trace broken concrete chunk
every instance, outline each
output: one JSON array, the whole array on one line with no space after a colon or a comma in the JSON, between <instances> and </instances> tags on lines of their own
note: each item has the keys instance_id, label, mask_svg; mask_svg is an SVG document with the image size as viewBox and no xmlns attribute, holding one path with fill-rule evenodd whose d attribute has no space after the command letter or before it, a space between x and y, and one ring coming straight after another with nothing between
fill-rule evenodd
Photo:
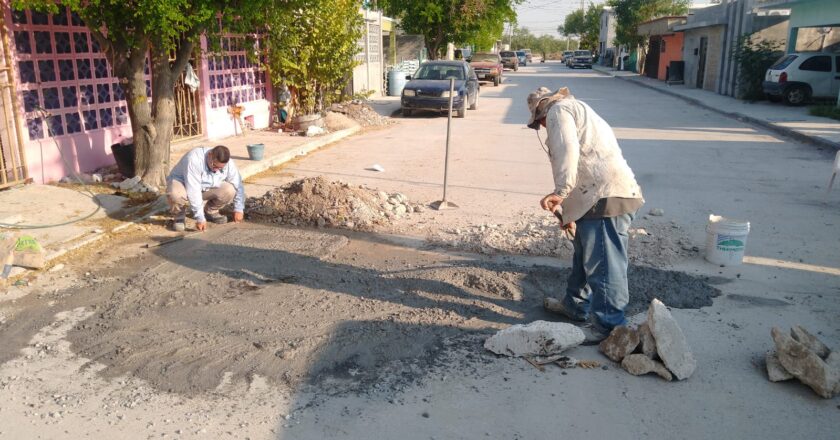
<instances>
[{"instance_id":1,"label":"broken concrete chunk","mask_svg":"<svg viewBox=\"0 0 840 440\"><path fill-rule=\"evenodd\" d=\"M822 360L817 354L809 350L807 346L797 341L775 326L771 332L777 351L778 358L782 366L796 378L813 389L817 394L824 398L832 398L835 393L840 392L840 371L836 368L832 368L837 362L832 355L831 365Z\"/></svg>"},{"instance_id":2,"label":"broken concrete chunk","mask_svg":"<svg viewBox=\"0 0 840 440\"><path fill-rule=\"evenodd\" d=\"M800 326L795 326L791 328L791 337L798 342L804 345L822 359L824 359L830 354L830 349L814 335L808 332L807 330Z\"/></svg>"},{"instance_id":3,"label":"broken concrete chunk","mask_svg":"<svg viewBox=\"0 0 840 440\"><path fill-rule=\"evenodd\" d=\"M498 332L485 341L484 347L497 354L509 356L528 357L539 356L546 357L563 352L582 343L585 337L581 329L571 324L555 322L535 321L526 325L514 325Z\"/></svg>"},{"instance_id":4,"label":"broken concrete chunk","mask_svg":"<svg viewBox=\"0 0 840 440\"><path fill-rule=\"evenodd\" d=\"M662 363L655 361L643 354L630 354L623 359L621 363L622 367L631 374L638 376L653 372L669 382L673 379L672 375Z\"/></svg>"},{"instance_id":5,"label":"broken concrete chunk","mask_svg":"<svg viewBox=\"0 0 840 440\"><path fill-rule=\"evenodd\" d=\"M599 348L602 353L610 359L616 362L620 362L624 357L633 352L640 343L640 339L638 333L634 330L624 326L620 326L613 329L609 336L599 344Z\"/></svg>"},{"instance_id":6,"label":"broken concrete chunk","mask_svg":"<svg viewBox=\"0 0 840 440\"><path fill-rule=\"evenodd\" d=\"M642 353L652 359L655 359L657 356L655 341L649 326L647 322L644 322L638 327L637 332L639 336L640 342L639 346Z\"/></svg>"},{"instance_id":7,"label":"broken concrete chunk","mask_svg":"<svg viewBox=\"0 0 840 440\"><path fill-rule=\"evenodd\" d=\"M765 361L769 380L773 382L786 381L794 378L781 364L776 353L777 352L768 352L765 357Z\"/></svg>"},{"instance_id":8,"label":"broken concrete chunk","mask_svg":"<svg viewBox=\"0 0 840 440\"><path fill-rule=\"evenodd\" d=\"M653 208L649 211L649 215L654 216L663 216L664 214L664 210L660 208Z\"/></svg>"},{"instance_id":9,"label":"broken concrete chunk","mask_svg":"<svg viewBox=\"0 0 840 440\"><path fill-rule=\"evenodd\" d=\"M656 344L657 352L664 364L674 375L679 380L683 380L691 376L696 367L696 362L690 350L684 335L676 321L663 303L657 299L653 299L649 308L647 321Z\"/></svg>"}]
</instances>

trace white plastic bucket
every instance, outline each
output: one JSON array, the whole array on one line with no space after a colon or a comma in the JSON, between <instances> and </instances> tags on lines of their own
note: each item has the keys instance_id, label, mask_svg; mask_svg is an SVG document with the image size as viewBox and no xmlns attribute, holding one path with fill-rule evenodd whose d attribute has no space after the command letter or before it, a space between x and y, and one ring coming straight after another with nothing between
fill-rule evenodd
<instances>
[{"instance_id":1,"label":"white plastic bucket","mask_svg":"<svg viewBox=\"0 0 840 440\"><path fill-rule=\"evenodd\" d=\"M750 227L750 223L745 221L735 220L716 215L710 215L708 224L706 230L707 234L706 247L706 260L712 263L722 265L737 265L741 264L744 256L744 252Z\"/></svg>"}]
</instances>

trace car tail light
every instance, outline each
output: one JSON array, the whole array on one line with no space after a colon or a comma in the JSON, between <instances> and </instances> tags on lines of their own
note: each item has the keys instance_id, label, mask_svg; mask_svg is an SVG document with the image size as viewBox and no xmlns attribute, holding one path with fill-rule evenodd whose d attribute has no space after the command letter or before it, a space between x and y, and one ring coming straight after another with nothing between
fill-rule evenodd
<instances>
[{"instance_id":1,"label":"car tail light","mask_svg":"<svg viewBox=\"0 0 840 440\"><path fill-rule=\"evenodd\" d=\"M782 72L779 77L779 83L783 83L787 82L788 78L787 72Z\"/></svg>"}]
</instances>

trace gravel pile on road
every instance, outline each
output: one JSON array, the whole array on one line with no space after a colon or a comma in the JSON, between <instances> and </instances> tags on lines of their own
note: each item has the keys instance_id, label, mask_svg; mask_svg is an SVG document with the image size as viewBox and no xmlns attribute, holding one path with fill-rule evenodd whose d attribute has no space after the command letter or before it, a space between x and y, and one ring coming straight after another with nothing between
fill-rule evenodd
<instances>
[{"instance_id":1,"label":"gravel pile on road","mask_svg":"<svg viewBox=\"0 0 840 440\"><path fill-rule=\"evenodd\" d=\"M553 218L542 216L529 216L517 223L504 225L494 224L484 224L445 230L430 239L437 244L485 254L504 253L537 256L551 256L570 259L574 252L573 243L562 234L557 221ZM655 221L643 218L630 229L629 258L631 263L656 267L666 267L693 256L699 252L699 248L692 245L687 236L677 224L661 220Z\"/></svg>"},{"instance_id":2,"label":"gravel pile on road","mask_svg":"<svg viewBox=\"0 0 840 440\"><path fill-rule=\"evenodd\" d=\"M338 181L328 181L321 176L298 180L270 191L260 198L249 198L246 202L246 213L253 219L298 226L339 227L368 231L377 226L386 225L399 218L424 209L420 206L412 204L405 195L398 193L391 194L361 186L354 186Z\"/></svg>"},{"instance_id":3,"label":"gravel pile on road","mask_svg":"<svg viewBox=\"0 0 840 440\"><path fill-rule=\"evenodd\" d=\"M345 115L357 122L363 127L391 125L391 120L378 114L370 105L361 101L352 101L347 103L341 103L333 104L327 111L340 113Z\"/></svg>"}]
</instances>

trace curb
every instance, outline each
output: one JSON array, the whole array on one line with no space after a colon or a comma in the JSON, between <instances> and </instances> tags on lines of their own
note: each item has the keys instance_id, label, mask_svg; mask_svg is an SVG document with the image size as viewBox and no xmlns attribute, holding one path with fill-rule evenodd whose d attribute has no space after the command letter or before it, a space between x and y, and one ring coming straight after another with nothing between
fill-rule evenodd
<instances>
[{"instance_id":1,"label":"curb","mask_svg":"<svg viewBox=\"0 0 840 440\"><path fill-rule=\"evenodd\" d=\"M736 112L728 112L709 105L695 98L689 97L673 91L647 84L630 76L613 75L608 71L597 69L592 69L599 73L644 87L671 96L681 99L689 103L707 110L712 111L730 118L743 122L755 125L772 132L798 141L820 147L832 149L836 150L840 150L840 143L802 133L795 130L772 123L763 119L757 118Z\"/></svg>"},{"instance_id":2,"label":"curb","mask_svg":"<svg viewBox=\"0 0 840 440\"><path fill-rule=\"evenodd\" d=\"M257 163L239 169L242 180L289 161L299 156L303 156L323 147L336 142L360 132L362 127L359 125L322 136L292 149L267 158ZM45 261L48 263L72 251L77 250L99 241L107 236L124 230L152 216L168 210L166 204L161 201L166 199L162 196L154 203L150 211L139 217L130 220L109 230L88 235L87 233L70 238L58 244L59 248L45 256ZM15 277L30 272L46 272L45 268L39 270L14 267L8 278ZM161 203L163 206L154 206ZM61 246L68 243L72 243L66 246Z\"/></svg>"}]
</instances>

